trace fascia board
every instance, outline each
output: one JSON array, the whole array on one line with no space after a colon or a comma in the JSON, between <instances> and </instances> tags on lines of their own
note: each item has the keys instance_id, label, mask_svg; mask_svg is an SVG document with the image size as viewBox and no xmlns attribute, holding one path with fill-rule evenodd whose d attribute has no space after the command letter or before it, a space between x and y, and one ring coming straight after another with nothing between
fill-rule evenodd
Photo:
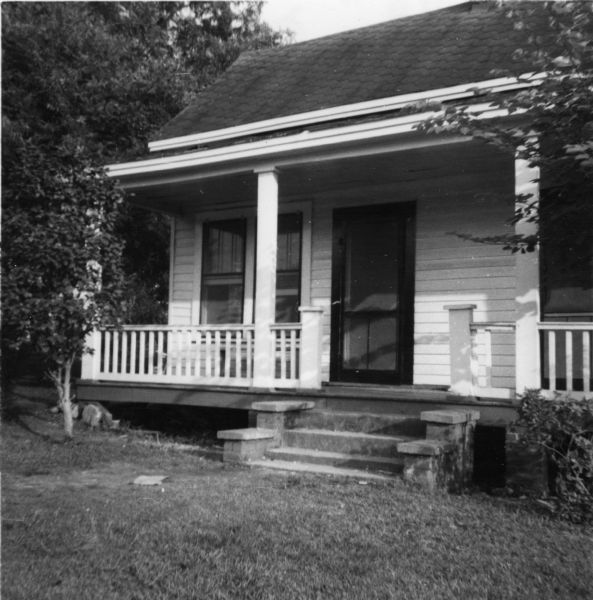
<instances>
[{"instance_id":1,"label":"fascia board","mask_svg":"<svg viewBox=\"0 0 593 600\"><path fill-rule=\"evenodd\" d=\"M472 97L476 90L498 92L505 92L540 85L545 75L531 73L518 77L507 77L460 85L352 104L265 120L238 126L201 133L155 141L148 144L150 152L169 150L228 140L235 138L260 134L276 130L305 126L327 121L357 117L400 109L409 104L422 101L443 102Z\"/></svg>"},{"instance_id":2,"label":"fascia board","mask_svg":"<svg viewBox=\"0 0 593 600\"><path fill-rule=\"evenodd\" d=\"M277 159L309 150L318 150L369 142L414 132L419 123L429 118L434 118L445 113L441 111L431 111L396 118L313 132L306 131L295 135L241 144L177 155L119 164L107 165L108 176L115 178L145 174L152 174L188 168L207 168L253 160ZM501 109L492 109L490 104L478 104L469 106L468 110L479 115L479 118L494 118L508 116L508 111Z\"/></svg>"}]
</instances>

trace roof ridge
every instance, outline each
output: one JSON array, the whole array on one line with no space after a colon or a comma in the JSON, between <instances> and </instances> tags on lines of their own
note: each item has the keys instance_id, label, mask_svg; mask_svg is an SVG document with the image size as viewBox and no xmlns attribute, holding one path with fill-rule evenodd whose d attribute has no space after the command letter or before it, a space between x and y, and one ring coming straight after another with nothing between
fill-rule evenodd
<instances>
[{"instance_id":1,"label":"roof ridge","mask_svg":"<svg viewBox=\"0 0 593 600\"><path fill-rule=\"evenodd\" d=\"M348 36L354 33L358 33L363 34L367 30L380 27L387 27L396 21L400 23L409 20L421 18L438 13L452 13L470 12L475 7L495 7L497 3L496 0L460 0L457 4L452 5L428 11L407 15L403 17L399 17L341 31L302 41L279 46L248 50L242 53L234 64L243 56L262 56L282 50L298 49L305 45L313 45L317 43Z\"/></svg>"}]
</instances>

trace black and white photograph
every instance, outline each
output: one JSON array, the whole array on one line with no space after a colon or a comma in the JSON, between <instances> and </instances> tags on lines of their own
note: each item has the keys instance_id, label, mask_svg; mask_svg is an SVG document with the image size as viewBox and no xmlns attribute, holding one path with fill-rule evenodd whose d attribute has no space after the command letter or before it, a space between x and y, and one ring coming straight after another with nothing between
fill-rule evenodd
<instances>
[{"instance_id":1,"label":"black and white photograph","mask_svg":"<svg viewBox=\"0 0 593 600\"><path fill-rule=\"evenodd\" d=\"M187 1L4 1L0 4L2 57L1 293L1 598L11 600L593 600L593 0L327 0Z\"/></svg>"}]
</instances>

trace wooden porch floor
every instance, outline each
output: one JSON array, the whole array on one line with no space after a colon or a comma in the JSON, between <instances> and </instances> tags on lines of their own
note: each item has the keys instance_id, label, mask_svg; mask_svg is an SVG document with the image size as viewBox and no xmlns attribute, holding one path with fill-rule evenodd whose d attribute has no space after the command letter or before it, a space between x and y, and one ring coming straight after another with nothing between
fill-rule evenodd
<instances>
[{"instance_id":1,"label":"wooden porch floor","mask_svg":"<svg viewBox=\"0 0 593 600\"><path fill-rule=\"evenodd\" d=\"M237 388L175 384L159 384L91 381L82 380L77 383L77 397L81 401L178 405L183 406L210 407L249 410L253 402L267 400L298 399L315 401L317 407L331 410L419 415L421 411L447 408L478 409L481 414L480 424L505 425L517 418L516 406L509 400L483 398L474 399L451 396L445 389L421 386L373 386L366 384L324 384L320 390L265 390L253 388Z\"/></svg>"}]
</instances>

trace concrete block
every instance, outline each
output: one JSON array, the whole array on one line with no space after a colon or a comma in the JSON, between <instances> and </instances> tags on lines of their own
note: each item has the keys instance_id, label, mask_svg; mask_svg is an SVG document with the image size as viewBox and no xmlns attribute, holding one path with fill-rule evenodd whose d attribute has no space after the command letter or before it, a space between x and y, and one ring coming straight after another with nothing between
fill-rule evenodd
<instances>
[{"instance_id":1,"label":"concrete block","mask_svg":"<svg viewBox=\"0 0 593 600\"><path fill-rule=\"evenodd\" d=\"M217 432L217 437L224 440L223 457L223 462L236 462L240 463L263 458L265 451L278 445L277 432L273 430L253 428L245 428L247 429L225 430Z\"/></svg>"},{"instance_id":2,"label":"concrete block","mask_svg":"<svg viewBox=\"0 0 593 600\"><path fill-rule=\"evenodd\" d=\"M438 440L416 440L414 441L400 442L397 446L397 451L401 454L421 456L437 456L450 450L449 444L445 444Z\"/></svg>"},{"instance_id":3,"label":"concrete block","mask_svg":"<svg viewBox=\"0 0 593 600\"><path fill-rule=\"evenodd\" d=\"M294 411L309 410L315 408L315 402L311 401L262 401L260 402L255 402L251 405L251 409L258 412L282 413Z\"/></svg>"},{"instance_id":4,"label":"concrete block","mask_svg":"<svg viewBox=\"0 0 593 600\"><path fill-rule=\"evenodd\" d=\"M244 429L222 430L217 432L217 438L224 440L234 440L245 441L267 439L273 438L275 432L272 430L257 428L242 428Z\"/></svg>"},{"instance_id":5,"label":"concrete block","mask_svg":"<svg viewBox=\"0 0 593 600\"><path fill-rule=\"evenodd\" d=\"M463 442L465 438L465 424L463 423L454 424L450 425L437 423L428 422L426 429L426 438L430 440L435 440L457 444Z\"/></svg>"},{"instance_id":6,"label":"concrete block","mask_svg":"<svg viewBox=\"0 0 593 600\"><path fill-rule=\"evenodd\" d=\"M466 411L447 410L435 410L431 411L422 411L420 417L421 420L429 423L450 424L457 424L466 423L468 420L468 416Z\"/></svg>"},{"instance_id":7,"label":"concrete block","mask_svg":"<svg viewBox=\"0 0 593 600\"><path fill-rule=\"evenodd\" d=\"M279 445L282 438L282 432L288 427L294 426L296 415L302 412L314 408L315 404L313 401L263 401L253 403L251 409L256 416L256 424L257 428L272 429L276 431L276 439Z\"/></svg>"}]
</instances>

